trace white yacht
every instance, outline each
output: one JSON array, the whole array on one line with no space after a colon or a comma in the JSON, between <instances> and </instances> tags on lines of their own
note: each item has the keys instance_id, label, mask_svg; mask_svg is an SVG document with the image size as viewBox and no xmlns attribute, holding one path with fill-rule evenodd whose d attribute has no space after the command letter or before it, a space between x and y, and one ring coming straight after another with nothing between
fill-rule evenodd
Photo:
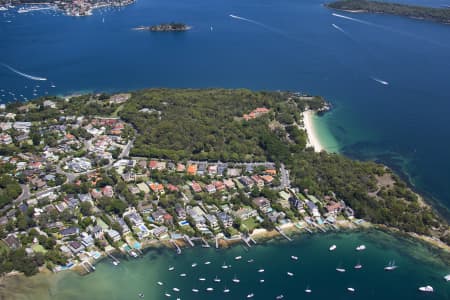
<instances>
[{"instance_id":1,"label":"white yacht","mask_svg":"<svg viewBox=\"0 0 450 300\"><path fill-rule=\"evenodd\" d=\"M284 298L284 295L281 294L277 296L276 297L275 299L279 300Z\"/></svg>"},{"instance_id":2,"label":"white yacht","mask_svg":"<svg viewBox=\"0 0 450 300\"><path fill-rule=\"evenodd\" d=\"M388 265L384 267L384 270L387 271L392 271L396 269L397 268L399 267L395 265L395 261L390 261Z\"/></svg>"},{"instance_id":3,"label":"white yacht","mask_svg":"<svg viewBox=\"0 0 450 300\"><path fill-rule=\"evenodd\" d=\"M237 256L236 255L235 260L241 260L242 258L242 256Z\"/></svg>"},{"instance_id":4,"label":"white yacht","mask_svg":"<svg viewBox=\"0 0 450 300\"><path fill-rule=\"evenodd\" d=\"M264 283L266 281L264 279L260 279L259 281L260 283Z\"/></svg>"},{"instance_id":5,"label":"white yacht","mask_svg":"<svg viewBox=\"0 0 450 300\"><path fill-rule=\"evenodd\" d=\"M362 251L366 249L366 246L364 245L360 245L356 247L357 252L358 251Z\"/></svg>"},{"instance_id":6,"label":"white yacht","mask_svg":"<svg viewBox=\"0 0 450 300\"><path fill-rule=\"evenodd\" d=\"M266 270L262 269L259 269L258 272L260 273L262 273Z\"/></svg>"},{"instance_id":7,"label":"white yacht","mask_svg":"<svg viewBox=\"0 0 450 300\"><path fill-rule=\"evenodd\" d=\"M236 276L236 274L232 280L234 283L239 283L240 281Z\"/></svg>"},{"instance_id":8,"label":"white yacht","mask_svg":"<svg viewBox=\"0 0 450 300\"><path fill-rule=\"evenodd\" d=\"M172 266L171 265L168 269L168 271L173 271L175 268Z\"/></svg>"},{"instance_id":9,"label":"white yacht","mask_svg":"<svg viewBox=\"0 0 450 300\"><path fill-rule=\"evenodd\" d=\"M200 276L199 281L205 281L206 279L202 277L201 278Z\"/></svg>"},{"instance_id":10,"label":"white yacht","mask_svg":"<svg viewBox=\"0 0 450 300\"><path fill-rule=\"evenodd\" d=\"M362 269L362 265L359 263L355 265L354 268L355 269Z\"/></svg>"},{"instance_id":11,"label":"white yacht","mask_svg":"<svg viewBox=\"0 0 450 300\"><path fill-rule=\"evenodd\" d=\"M255 260L252 259L247 260L248 263L251 263Z\"/></svg>"},{"instance_id":12,"label":"white yacht","mask_svg":"<svg viewBox=\"0 0 450 300\"><path fill-rule=\"evenodd\" d=\"M173 291L178 292L180 291L180 289L175 287L174 286Z\"/></svg>"},{"instance_id":13,"label":"white yacht","mask_svg":"<svg viewBox=\"0 0 450 300\"><path fill-rule=\"evenodd\" d=\"M420 290L418 291L430 293L434 292L434 290L432 286L428 285L426 286L421 287L417 288Z\"/></svg>"},{"instance_id":14,"label":"white yacht","mask_svg":"<svg viewBox=\"0 0 450 300\"><path fill-rule=\"evenodd\" d=\"M209 261L207 261L203 264L208 265L212 263Z\"/></svg>"},{"instance_id":15,"label":"white yacht","mask_svg":"<svg viewBox=\"0 0 450 300\"><path fill-rule=\"evenodd\" d=\"M167 297L171 297L171 294L167 293L165 293L166 298Z\"/></svg>"},{"instance_id":16,"label":"white yacht","mask_svg":"<svg viewBox=\"0 0 450 300\"><path fill-rule=\"evenodd\" d=\"M291 277L295 275L291 272L287 272L287 275Z\"/></svg>"},{"instance_id":17,"label":"white yacht","mask_svg":"<svg viewBox=\"0 0 450 300\"><path fill-rule=\"evenodd\" d=\"M312 293L312 291L308 286L305 290L305 293Z\"/></svg>"},{"instance_id":18,"label":"white yacht","mask_svg":"<svg viewBox=\"0 0 450 300\"><path fill-rule=\"evenodd\" d=\"M255 294L251 293L247 295L247 299L253 298L255 296L253 295Z\"/></svg>"},{"instance_id":19,"label":"white yacht","mask_svg":"<svg viewBox=\"0 0 450 300\"><path fill-rule=\"evenodd\" d=\"M218 283L221 282L221 279L216 276L213 280L213 281Z\"/></svg>"},{"instance_id":20,"label":"white yacht","mask_svg":"<svg viewBox=\"0 0 450 300\"><path fill-rule=\"evenodd\" d=\"M291 257L292 260L298 260L298 257L293 255Z\"/></svg>"},{"instance_id":21,"label":"white yacht","mask_svg":"<svg viewBox=\"0 0 450 300\"><path fill-rule=\"evenodd\" d=\"M112 263L114 266L118 266L119 264L120 263L114 260Z\"/></svg>"},{"instance_id":22,"label":"white yacht","mask_svg":"<svg viewBox=\"0 0 450 300\"><path fill-rule=\"evenodd\" d=\"M197 266L197 263L192 263L191 267L193 268Z\"/></svg>"},{"instance_id":23,"label":"white yacht","mask_svg":"<svg viewBox=\"0 0 450 300\"><path fill-rule=\"evenodd\" d=\"M230 267L224 263L222 266L222 269L227 269Z\"/></svg>"},{"instance_id":24,"label":"white yacht","mask_svg":"<svg viewBox=\"0 0 450 300\"><path fill-rule=\"evenodd\" d=\"M445 276L444 275L444 279L447 281L450 281L450 274L449 274Z\"/></svg>"},{"instance_id":25,"label":"white yacht","mask_svg":"<svg viewBox=\"0 0 450 300\"><path fill-rule=\"evenodd\" d=\"M222 291L225 293L229 293L230 291L230 289L226 288Z\"/></svg>"},{"instance_id":26,"label":"white yacht","mask_svg":"<svg viewBox=\"0 0 450 300\"><path fill-rule=\"evenodd\" d=\"M206 291L211 292L214 290L212 287L208 287L207 289L206 287Z\"/></svg>"},{"instance_id":27,"label":"white yacht","mask_svg":"<svg viewBox=\"0 0 450 300\"><path fill-rule=\"evenodd\" d=\"M329 251L333 251L338 247L335 245L333 245L329 247Z\"/></svg>"},{"instance_id":28,"label":"white yacht","mask_svg":"<svg viewBox=\"0 0 450 300\"><path fill-rule=\"evenodd\" d=\"M157 283L160 287L161 285L162 287L163 283L159 281Z\"/></svg>"},{"instance_id":29,"label":"white yacht","mask_svg":"<svg viewBox=\"0 0 450 300\"><path fill-rule=\"evenodd\" d=\"M340 273L346 272L346 269L342 268L336 268L337 273L338 272L342 272Z\"/></svg>"},{"instance_id":30,"label":"white yacht","mask_svg":"<svg viewBox=\"0 0 450 300\"><path fill-rule=\"evenodd\" d=\"M354 291L355 293L355 289L351 287L348 287L347 289L348 291L353 293Z\"/></svg>"},{"instance_id":31,"label":"white yacht","mask_svg":"<svg viewBox=\"0 0 450 300\"><path fill-rule=\"evenodd\" d=\"M186 277L188 275L186 273L182 273L181 272L180 277Z\"/></svg>"},{"instance_id":32,"label":"white yacht","mask_svg":"<svg viewBox=\"0 0 450 300\"><path fill-rule=\"evenodd\" d=\"M195 288L194 289L193 287L192 292L197 293L199 292L199 290Z\"/></svg>"}]
</instances>

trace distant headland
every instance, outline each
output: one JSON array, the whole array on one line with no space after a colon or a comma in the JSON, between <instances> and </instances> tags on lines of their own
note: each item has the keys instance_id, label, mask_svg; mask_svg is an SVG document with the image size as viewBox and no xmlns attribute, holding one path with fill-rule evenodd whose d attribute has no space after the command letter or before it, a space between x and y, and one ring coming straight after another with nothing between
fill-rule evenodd
<instances>
[{"instance_id":1,"label":"distant headland","mask_svg":"<svg viewBox=\"0 0 450 300\"><path fill-rule=\"evenodd\" d=\"M416 19L428 20L441 23L450 24L450 8L437 8L417 6L403 4L364 0L338 0L338 1L326 4L325 6L332 9L341 10L349 12L357 12L380 13L403 16Z\"/></svg>"},{"instance_id":2,"label":"distant headland","mask_svg":"<svg viewBox=\"0 0 450 300\"><path fill-rule=\"evenodd\" d=\"M18 5L25 5L26 7L19 8L18 13L24 13L46 9L58 9L63 11L65 15L72 16L87 16L92 15L92 11L97 8L112 6L118 7L132 4L135 0L83 0L79 1L63 0L46 0L42 1L30 0L0 0L0 10L5 11L10 9L14 9ZM48 8L42 6L44 5L48 5Z\"/></svg>"},{"instance_id":3,"label":"distant headland","mask_svg":"<svg viewBox=\"0 0 450 300\"><path fill-rule=\"evenodd\" d=\"M133 28L133 30L142 30L158 32L176 32L187 31L191 29L192 27L182 23L175 23L171 22L173 23L165 23L156 25L146 26L141 26Z\"/></svg>"}]
</instances>

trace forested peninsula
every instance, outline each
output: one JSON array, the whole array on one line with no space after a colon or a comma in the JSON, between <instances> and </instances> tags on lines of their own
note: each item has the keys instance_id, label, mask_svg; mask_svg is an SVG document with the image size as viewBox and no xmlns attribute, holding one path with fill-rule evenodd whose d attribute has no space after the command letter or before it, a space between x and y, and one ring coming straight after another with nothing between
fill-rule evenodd
<instances>
[{"instance_id":1,"label":"forested peninsula","mask_svg":"<svg viewBox=\"0 0 450 300\"><path fill-rule=\"evenodd\" d=\"M81 266L92 259L83 255L87 251L104 254L113 249L135 256L134 245L144 246L167 241L173 236L201 237L212 241L219 236L227 238L247 238L255 229L280 230L281 226L289 224L298 228L316 230L325 226L355 225L371 223L389 227L405 233L417 235L444 248L450 243L449 225L440 216L387 167L373 162L355 161L339 154L316 152L308 146L302 114L308 110L319 111L328 105L322 97L289 92L257 92L244 89L149 89L121 94L91 94L67 97L45 97L25 103L10 103L0 111L0 250L0 274L17 270L33 276L43 265L55 272L75 265Z\"/></svg>"},{"instance_id":2,"label":"forested peninsula","mask_svg":"<svg viewBox=\"0 0 450 300\"><path fill-rule=\"evenodd\" d=\"M338 1L326 4L326 7L333 9L351 12L357 12L380 13L396 15L417 19L429 20L431 21L448 24L450 23L450 8L438 8L418 6L404 4L375 1L365 0L340 0Z\"/></svg>"}]
</instances>

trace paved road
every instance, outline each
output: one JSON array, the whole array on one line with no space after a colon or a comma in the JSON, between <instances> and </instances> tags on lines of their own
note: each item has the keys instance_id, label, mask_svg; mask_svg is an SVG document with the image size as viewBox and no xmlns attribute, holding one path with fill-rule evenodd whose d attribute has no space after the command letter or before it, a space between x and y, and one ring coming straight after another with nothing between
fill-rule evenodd
<instances>
[{"instance_id":1,"label":"paved road","mask_svg":"<svg viewBox=\"0 0 450 300\"><path fill-rule=\"evenodd\" d=\"M280 167L281 183L280 185L281 189L289 188L290 186L289 171L285 169L285 167L283 163L281 163Z\"/></svg>"}]
</instances>

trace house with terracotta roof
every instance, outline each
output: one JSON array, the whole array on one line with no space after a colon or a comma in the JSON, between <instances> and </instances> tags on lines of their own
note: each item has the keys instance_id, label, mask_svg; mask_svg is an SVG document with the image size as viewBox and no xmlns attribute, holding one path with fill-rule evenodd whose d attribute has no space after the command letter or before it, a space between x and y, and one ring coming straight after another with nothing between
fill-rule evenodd
<instances>
[{"instance_id":1,"label":"house with terracotta roof","mask_svg":"<svg viewBox=\"0 0 450 300\"><path fill-rule=\"evenodd\" d=\"M196 175L197 173L197 166L196 164L192 164L188 166L187 170L187 174L190 175Z\"/></svg>"},{"instance_id":2,"label":"house with terracotta roof","mask_svg":"<svg viewBox=\"0 0 450 300\"><path fill-rule=\"evenodd\" d=\"M225 189L226 188L224 183L221 181L216 181L213 183L217 191L221 191Z\"/></svg>"},{"instance_id":3,"label":"house with terracotta roof","mask_svg":"<svg viewBox=\"0 0 450 300\"><path fill-rule=\"evenodd\" d=\"M164 192L164 186L162 184L158 183L153 183L153 182L149 184L150 189L155 193L158 193L163 194Z\"/></svg>"},{"instance_id":4,"label":"house with terracotta roof","mask_svg":"<svg viewBox=\"0 0 450 300\"><path fill-rule=\"evenodd\" d=\"M274 178L270 175L261 175L260 177L264 182L266 184L271 184L273 182Z\"/></svg>"},{"instance_id":5,"label":"house with terracotta roof","mask_svg":"<svg viewBox=\"0 0 450 300\"><path fill-rule=\"evenodd\" d=\"M195 193L198 193L202 191L202 189L200 185L201 184L196 183L198 182L193 181L191 185L191 187Z\"/></svg>"},{"instance_id":6,"label":"house with terracotta roof","mask_svg":"<svg viewBox=\"0 0 450 300\"><path fill-rule=\"evenodd\" d=\"M176 167L176 171L179 172L184 172L186 170L186 166L184 164L180 163L178 163Z\"/></svg>"},{"instance_id":7,"label":"house with terracotta roof","mask_svg":"<svg viewBox=\"0 0 450 300\"><path fill-rule=\"evenodd\" d=\"M231 189L235 188L235 184L233 180L231 179L224 179L223 182L227 189Z\"/></svg>"},{"instance_id":8,"label":"house with terracotta roof","mask_svg":"<svg viewBox=\"0 0 450 300\"><path fill-rule=\"evenodd\" d=\"M151 160L148 165L149 167L149 169L154 170L156 169L158 165L158 161L154 160Z\"/></svg>"},{"instance_id":9,"label":"house with terracotta roof","mask_svg":"<svg viewBox=\"0 0 450 300\"><path fill-rule=\"evenodd\" d=\"M277 173L276 169L267 169L263 172L269 175L272 175L273 176L277 174Z\"/></svg>"}]
</instances>

